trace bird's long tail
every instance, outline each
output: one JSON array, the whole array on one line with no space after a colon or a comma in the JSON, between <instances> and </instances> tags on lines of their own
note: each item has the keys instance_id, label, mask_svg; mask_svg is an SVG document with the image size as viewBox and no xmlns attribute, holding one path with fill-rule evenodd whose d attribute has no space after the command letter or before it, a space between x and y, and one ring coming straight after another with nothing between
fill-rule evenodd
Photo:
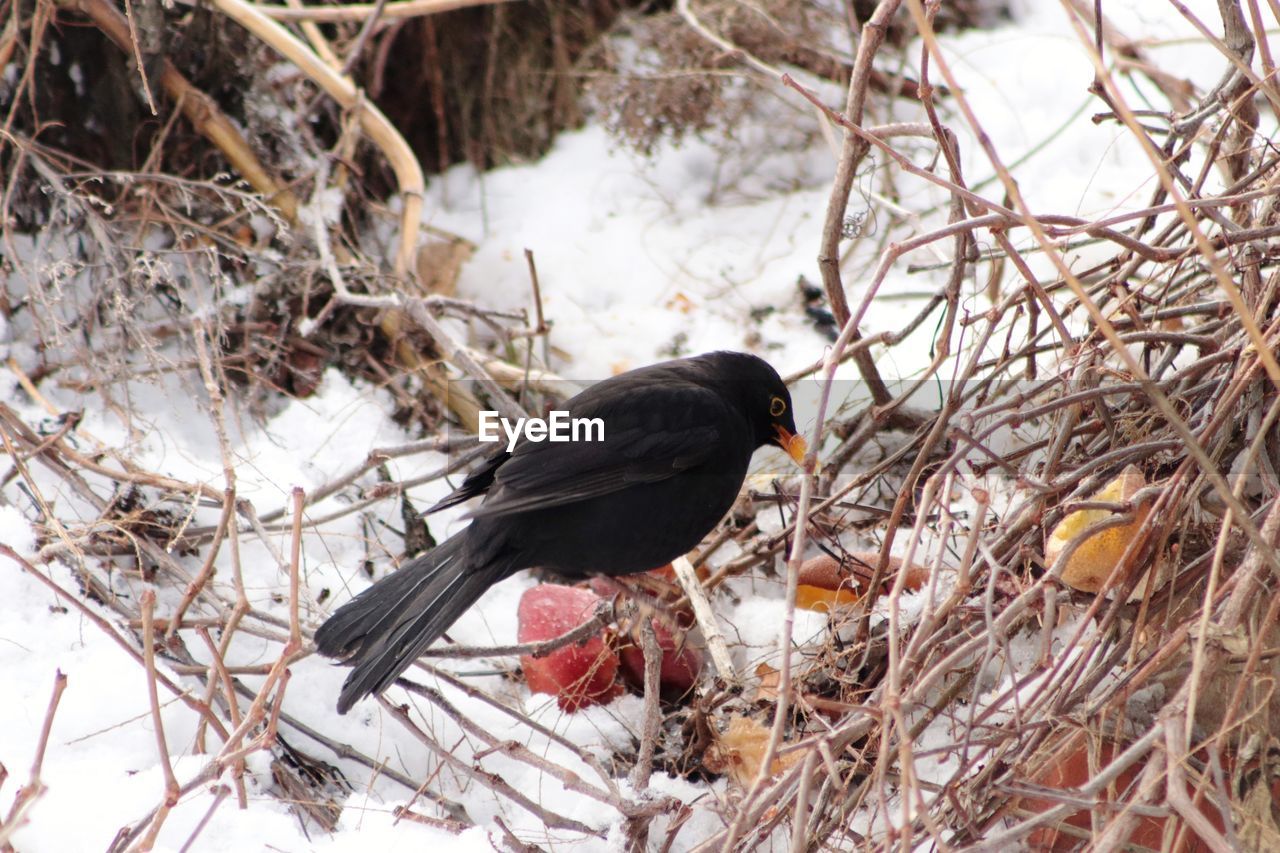
<instances>
[{"instance_id":1,"label":"bird's long tail","mask_svg":"<svg viewBox=\"0 0 1280 853\"><path fill-rule=\"evenodd\" d=\"M343 714L360 698L383 691L436 639L495 582L504 575L490 567L468 567L464 553L465 531L409 562L344 605L316 631L315 640L319 653L355 664L345 681L336 707Z\"/></svg>"}]
</instances>

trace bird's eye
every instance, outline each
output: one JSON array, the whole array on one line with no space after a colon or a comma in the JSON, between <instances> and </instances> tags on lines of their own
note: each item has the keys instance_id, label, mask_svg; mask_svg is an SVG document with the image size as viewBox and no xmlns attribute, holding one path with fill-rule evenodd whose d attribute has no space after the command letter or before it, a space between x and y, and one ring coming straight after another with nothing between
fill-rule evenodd
<instances>
[{"instance_id":1,"label":"bird's eye","mask_svg":"<svg viewBox=\"0 0 1280 853\"><path fill-rule=\"evenodd\" d=\"M770 407L770 414L774 417L778 417L785 413L787 406L785 401L779 397L775 396L771 398Z\"/></svg>"}]
</instances>

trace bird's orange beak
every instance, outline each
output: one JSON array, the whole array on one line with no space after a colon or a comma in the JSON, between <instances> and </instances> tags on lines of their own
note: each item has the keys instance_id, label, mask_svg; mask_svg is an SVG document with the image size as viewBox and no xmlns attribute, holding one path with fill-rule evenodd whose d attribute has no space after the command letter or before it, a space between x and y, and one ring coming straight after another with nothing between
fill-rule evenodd
<instances>
[{"instance_id":1,"label":"bird's orange beak","mask_svg":"<svg viewBox=\"0 0 1280 853\"><path fill-rule=\"evenodd\" d=\"M775 424L774 428L777 434L777 442L797 464L803 466L807 448L807 444L802 436L793 434L780 425Z\"/></svg>"}]
</instances>

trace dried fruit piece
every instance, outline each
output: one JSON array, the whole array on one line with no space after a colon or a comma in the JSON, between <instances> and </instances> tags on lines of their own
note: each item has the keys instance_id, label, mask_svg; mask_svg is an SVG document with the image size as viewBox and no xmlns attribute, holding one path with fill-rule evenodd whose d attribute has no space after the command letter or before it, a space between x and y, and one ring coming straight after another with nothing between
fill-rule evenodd
<instances>
[{"instance_id":1,"label":"dried fruit piece","mask_svg":"<svg viewBox=\"0 0 1280 853\"><path fill-rule=\"evenodd\" d=\"M1132 522L1111 527L1088 536L1071 554L1062 573L1062 580L1074 588L1088 592L1098 592L1116 567L1150 510L1150 503L1134 508ZM1067 547L1081 536L1086 529L1118 514L1106 509L1083 509L1068 514L1052 531L1045 548L1045 563L1052 566ZM1143 475L1135 465L1129 465L1114 479L1087 500L1099 502L1126 503L1146 484Z\"/></svg>"},{"instance_id":2,"label":"dried fruit piece","mask_svg":"<svg viewBox=\"0 0 1280 853\"><path fill-rule=\"evenodd\" d=\"M797 607L808 610L820 612L831 612L843 606L851 606L859 600L860 596L851 589L847 588L827 589L816 585L802 584L797 587L796 603Z\"/></svg>"},{"instance_id":3,"label":"dried fruit piece","mask_svg":"<svg viewBox=\"0 0 1280 853\"><path fill-rule=\"evenodd\" d=\"M879 552L852 552L843 563L830 555L820 554L805 561L799 570L797 594L797 606L805 609L828 612L840 607L855 603L863 594L879 560ZM900 558L890 557L881 591L888 591L899 572L906 571L905 588L914 591L922 588L928 578L928 570L915 564L905 566Z\"/></svg>"},{"instance_id":4,"label":"dried fruit piece","mask_svg":"<svg viewBox=\"0 0 1280 853\"><path fill-rule=\"evenodd\" d=\"M1083 736L1068 737L1057 749L1047 755L1047 761L1035 771L1032 780L1042 788L1065 792L1066 796L1027 797L1013 802L1016 808L1042 813L1072 800L1075 791L1091 781L1112 762L1114 756L1122 750L1107 739L1094 745L1092 761L1090 747ZM1026 838L1030 849L1052 853L1081 849L1081 837L1062 827L1074 827L1078 832L1091 833L1095 814L1109 815L1120 810L1132 795L1142 766L1140 762L1120 771L1113 785L1101 790L1098 795L1105 805L1096 806L1093 815L1090 809L1083 807L1051 824L1037 828ZM1184 853L1199 853L1212 849L1189 827L1178 846L1166 847L1166 840L1173 838L1181 827L1182 820L1175 814L1171 816L1141 816L1125 840L1130 845L1147 849L1172 849ZM1199 808L1207 823L1219 832L1223 831L1222 816L1208 798L1199 802ZM1194 795L1194 789L1188 782L1188 795ZM1165 826L1171 820L1176 826Z\"/></svg>"},{"instance_id":5,"label":"dried fruit piece","mask_svg":"<svg viewBox=\"0 0 1280 853\"><path fill-rule=\"evenodd\" d=\"M656 638L662 654L660 673L660 692L663 698L674 702L689 692L696 683L704 663L704 657L700 649L692 645L687 635L677 636L665 625L656 619L653 624ZM633 637L631 641L621 647L620 654L623 677L636 688L643 688L645 663L643 649L638 637Z\"/></svg>"},{"instance_id":6,"label":"dried fruit piece","mask_svg":"<svg viewBox=\"0 0 1280 853\"><path fill-rule=\"evenodd\" d=\"M530 691L555 695L560 708L565 711L575 711L594 704L604 704L621 693L623 689L616 682L619 660L600 632L585 641L558 648L544 657L521 656L521 665ZM544 584L527 590L522 596L518 608L518 641L523 644L554 639L580 626L592 618L600 597L589 590L553 584Z\"/></svg>"},{"instance_id":7,"label":"dried fruit piece","mask_svg":"<svg viewBox=\"0 0 1280 853\"><path fill-rule=\"evenodd\" d=\"M668 701L677 701L691 690L702 670L704 657L702 649L692 644L683 630L692 626L695 620L687 603L682 607L675 606L683 592L676 581L673 567L670 563L644 573L630 576L624 583L596 576L589 583L590 589L607 600L621 594L643 604L649 598L671 605L654 622L655 632L663 657L660 673L661 696ZM633 622L629 627L623 622L621 642L618 647L624 679L635 688L642 690L644 677L644 656L639 633L639 622ZM679 628L674 633L669 623L672 619Z\"/></svg>"}]
</instances>

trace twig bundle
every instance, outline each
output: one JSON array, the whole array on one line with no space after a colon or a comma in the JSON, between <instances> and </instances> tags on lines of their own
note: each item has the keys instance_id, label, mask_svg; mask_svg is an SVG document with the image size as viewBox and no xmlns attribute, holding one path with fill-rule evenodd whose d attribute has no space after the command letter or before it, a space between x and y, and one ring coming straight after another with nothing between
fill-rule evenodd
<instances>
[{"instance_id":1,"label":"twig bundle","mask_svg":"<svg viewBox=\"0 0 1280 853\"><path fill-rule=\"evenodd\" d=\"M838 337L803 376L816 375L813 469L712 535L681 574L716 596L787 554L786 615L776 667L758 667L746 689L706 679L686 706L659 705L651 632L642 730L604 758L541 721L501 691L479 690L453 667L426 663L381 705L388 719L435 757L421 774L326 732L325 717L287 711L288 683L322 609L305 594L303 539L392 500L417 524L405 490L443 478L476 457L466 442L442 437L371 451L365 463L268 508L240 493L242 420L271 408L280 389L305 398L331 363L390 388L402 413L435 430L446 407L465 424L480 402L442 395L450 376L465 375L493 409L521 411L512 389L568 390L534 360L532 339L548 333L539 304L536 323L417 286L421 173L404 140L356 90L312 23L297 37L250 4L214 4L293 59L393 163L405 201L380 266L349 228L356 202L346 169L316 168L309 204L260 166L237 168L254 186L167 174L154 163L136 173L90 173L33 138L5 131L6 316L43 349L39 373L9 365L50 419L40 424L0 402L0 431L10 462L4 477L44 536L33 558L0 544L0 552L132 655L145 679L165 784L151 813L131 816L111 848L150 847L179 800L216 782L197 835L233 792L245 804L247 759L269 753L277 789L324 829L334 828L352 782L305 743L403 790L398 816L457 833L474 825L458 794L473 785L541 824L549 838L604 839L607 829L548 805L505 777L523 769L611 811L634 846L751 849L770 841L804 849L1095 844L1222 850L1276 845L1272 794L1280 726L1280 506L1280 287L1274 126L1280 98L1259 3L1221 1L1222 37L1193 20L1224 58L1220 85L1193 102L1185 85L1080 2L1062 8L1097 72L1092 92L1150 160L1152 194L1139 208L1096 219L1031 209L954 75L932 28L938 2L882 0L859 28L851 62L786 51L762 59L715 28L721 7L681 1L674 11L692 32L816 115L842 141L817 264ZM216 475L197 482L139 465L133 448L99 442L41 388L93 394L139 436L147 431L131 395L147 380L197 400L220 449ZM879 230L880 246L848 221L848 199L869 161L884 166L885 181L945 192L944 218L905 218ZM834 612L818 640L795 638L802 562L821 547L859 576L857 604ZM945 257L946 278L904 327L868 335L868 312L889 275L923 249ZM733 781L696 809L715 814L718 829L698 838L681 834L696 807L656 791L659 771ZM195 714L202 768L178 781L161 718L170 699ZM1089 536L1122 527L1127 537L1091 593L1068 586L1072 560ZM928 368L902 382L885 381L872 358L934 329ZM906 88L877 67L891 23L918 34L916 76ZM873 83L918 98L917 122L874 125ZM19 182L35 180L49 193L48 230L20 229ZM1050 560L1045 545L1056 525L1086 510L1108 514ZM388 460L450 449L448 461L417 479L391 482ZM41 794L41 760L0 825L3 846ZM197 127L217 127L229 162L257 162L231 126L186 104ZM122 46L136 47L113 6L82 0L75 5ZM1119 83L1139 75L1170 105L1168 111L1135 110ZM480 323L498 343L488 354L459 339L442 315ZM962 171L962 138L981 147L994 181L974 185ZM852 418L837 375L852 360L868 403ZM0 58L45 26L40 13L0 32ZM827 104L812 68L829 68L848 85L842 111ZM509 670L516 647L444 650L437 658L472 656ZM1131 465L1145 485L1119 502L1097 495ZM967 311L961 289L974 278L987 282L988 309ZM191 85L168 64L158 78L175 98ZM851 560L852 541L872 535L879 553ZM868 521L862 509L881 488L893 499ZM335 6L334 18L379 16L375 8ZM896 566L928 570L919 591ZM781 504L789 517L781 531L763 520ZM268 651L249 663L239 651L247 639ZM753 759L727 738L733 730L752 740ZM44 729L48 731L66 682L59 677ZM921 408L922 391L938 389L936 410ZM396 16L432 6L399 3ZM507 843L524 843L496 818Z\"/></svg>"}]
</instances>

